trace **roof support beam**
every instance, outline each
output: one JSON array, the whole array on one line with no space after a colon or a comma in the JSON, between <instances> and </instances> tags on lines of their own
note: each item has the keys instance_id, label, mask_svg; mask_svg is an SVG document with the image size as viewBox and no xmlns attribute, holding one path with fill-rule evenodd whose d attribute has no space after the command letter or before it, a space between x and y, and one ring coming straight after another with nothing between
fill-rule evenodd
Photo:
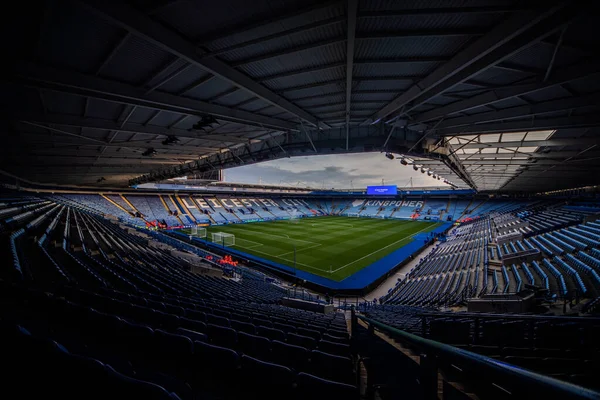
<instances>
[{"instance_id":1,"label":"roof support beam","mask_svg":"<svg viewBox=\"0 0 600 400\"><path fill-rule=\"evenodd\" d=\"M535 42L559 29L564 23L564 13L560 13L564 6L554 6L542 10L526 11L515 14L460 52L444 65L438 68L425 78L399 96L371 118L372 123L389 117L398 110L402 109L404 114L455 85L464 81L520 51Z\"/></svg>"},{"instance_id":2,"label":"roof support beam","mask_svg":"<svg viewBox=\"0 0 600 400\"><path fill-rule=\"evenodd\" d=\"M210 114L227 121L241 122L246 124L278 129L291 130L298 130L297 125L289 122L244 111L230 108L197 100L184 98L161 92L146 93L145 89L118 82L69 71L65 71L26 63L17 65L15 73L18 77L25 81L24 84L38 88L52 89L67 93L86 96L153 109L196 116Z\"/></svg>"},{"instance_id":3,"label":"roof support beam","mask_svg":"<svg viewBox=\"0 0 600 400\"><path fill-rule=\"evenodd\" d=\"M347 5L347 15L348 19L347 32L347 43L346 66L346 98L345 102L346 122L346 151L349 147L349 134L350 114L351 106L352 88L353 66L355 46L356 24L358 4L358 0L348 0Z\"/></svg>"},{"instance_id":4,"label":"roof support beam","mask_svg":"<svg viewBox=\"0 0 600 400\"><path fill-rule=\"evenodd\" d=\"M202 58L206 52L176 33L124 3L118 2L107 2L99 0L81 0L92 11L104 18L166 51L223 79L284 110L313 125L318 126L319 121L312 115L258 83L240 71L228 65L216 58Z\"/></svg>"},{"instance_id":5,"label":"roof support beam","mask_svg":"<svg viewBox=\"0 0 600 400\"><path fill-rule=\"evenodd\" d=\"M331 7L341 2L341 0L329 0L327 1L320 1L303 8L298 8L297 6L293 6L279 15L271 16L267 20L264 15L260 15L251 22L245 21L245 25L231 26L224 27L221 31L213 32L200 40L200 44L208 44L212 42L232 36L241 34L260 27L265 27L266 25L279 24L284 20L296 17L313 12L317 10Z\"/></svg>"},{"instance_id":6,"label":"roof support beam","mask_svg":"<svg viewBox=\"0 0 600 400\"><path fill-rule=\"evenodd\" d=\"M437 125L436 129L442 129L452 127L469 125L488 122L504 120L560 111L564 111L593 105L600 104L600 94L595 94L579 97L558 99L531 105L513 107L496 111L486 112L469 116L446 119Z\"/></svg>"},{"instance_id":7,"label":"roof support beam","mask_svg":"<svg viewBox=\"0 0 600 400\"><path fill-rule=\"evenodd\" d=\"M218 56L224 54L250 46L262 43L271 40L287 36L320 28L339 23L344 21L344 17L334 17L314 22L294 28L288 30L280 31L275 33L239 43L213 51L202 57L206 58Z\"/></svg>"},{"instance_id":8,"label":"roof support beam","mask_svg":"<svg viewBox=\"0 0 600 400\"><path fill-rule=\"evenodd\" d=\"M579 79L586 77L597 75L600 73L600 60L594 59L568 67L556 71L548 82L540 82L518 85L504 88L500 88L485 92L466 99L455 102L414 116L414 122L419 123L443 117L482 106L545 89Z\"/></svg>"},{"instance_id":9,"label":"roof support beam","mask_svg":"<svg viewBox=\"0 0 600 400\"><path fill-rule=\"evenodd\" d=\"M499 123L491 123L474 125L470 126L439 129L435 132L438 136L461 135L467 135L483 133L499 133L524 131L547 130L566 128L593 127L600 126L600 115L591 115L589 116L579 116L558 118L540 119ZM505 148L510 146L501 146Z\"/></svg>"},{"instance_id":10,"label":"roof support beam","mask_svg":"<svg viewBox=\"0 0 600 400\"><path fill-rule=\"evenodd\" d=\"M128 122L123 124L113 121L87 117L85 118L63 114L0 114L4 119L9 120L66 126L112 131L117 131L144 134L160 135L165 137L171 135L182 138L188 138L205 140L209 142L244 143L251 139L247 138L225 135L203 134L203 133L174 128L167 128L151 125L146 125ZM260 134L260 129L255 132Z\"/></svg>"},{"instance_id":11,"label":"roof support beam","mask_svg":"<svg viewBox=\"0 0 600 400\"><path fill-rule=\"evenodd\" d=\"M503 142L499 143L495 142L487 143L470 143L464 146L464 149L498 148L509 147L509 148L516 147L556 147L571 146L592 145L600 142L600 138L592 137L583 137L579 138L570 138L552 139L532 141L519 141ZM488 157L497 156L494 154L484 154L480 155L485 157L490 156ZM550 157L554 153L549 153ZM498 154L498 156L502 156L502 154ZM472 155L475 156L480 156L478 155Z\"/></svg>"},{"instance_id":12,"label":"roof support beam","mask_svg":"<svg viewBox=\"0 0 600 400\"><path fill-rule=\"evenodd\" d=\"M525 10L528 8L520 7L517 3L516 7L498 6L466 7L429 8L419 8L400 10L368 11L362 11L358 19L377 18L393 18L407 16L429 15L444 14L442 15L479 14L508 13Z\"/></svg>"},{"instance_id":13,"label":"roof support beam","mask_svg":"<svg viewBox=\"0 0 600 400\"><path fill-rule=\"evenodd\" d=\"M120 148L146 149L151 147L157 150L174 151L187 151L188 153L193 150L205 151L216 150L220 150L220 148L213 148L201 146L193 146L189 145L183 146L179 145L164 145L160 142L154 144L152 140L126 141L117 141L99 140L91 137L74 135L66 131L57 128L40 125L33 123L29 123L33 126L40 127L50 130L55 134L52 137L46 134L40 134L29 132L21 132L12 139L20 140L27 137L38 144L69 146L91 146L96 147L101 146L105 147ZM61 143L60 138L61 136L70 138Z\"/></svg>"}]
</instances>

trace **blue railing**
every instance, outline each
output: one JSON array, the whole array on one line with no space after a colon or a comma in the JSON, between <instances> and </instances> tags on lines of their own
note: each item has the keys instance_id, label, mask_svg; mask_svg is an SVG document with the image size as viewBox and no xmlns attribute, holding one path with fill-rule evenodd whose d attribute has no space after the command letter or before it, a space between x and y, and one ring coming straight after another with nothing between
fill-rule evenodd
<instances>
[{"instance_id":1,"label":"blue railing","mask_svg":"<svg viewBox=\"0 0 600 400\"><path fill-rule=\"evenodd\" d=\"M505 398L518 399L529 398L533 395L538 398L551 399L600 399L600 393L546 376L497 360L412 334L392 327L367 317L355 314L353 309L352 316L353 333L358 329L358 318L366 324L370 333L374 333L375 329L388 335L393 339L414 350L419 356L419 381L422 392L421 398L425 400L433 400L438 398L439 372L451 374L455 380L471 388L479 398Z\"/></svg>"}]
</instances>

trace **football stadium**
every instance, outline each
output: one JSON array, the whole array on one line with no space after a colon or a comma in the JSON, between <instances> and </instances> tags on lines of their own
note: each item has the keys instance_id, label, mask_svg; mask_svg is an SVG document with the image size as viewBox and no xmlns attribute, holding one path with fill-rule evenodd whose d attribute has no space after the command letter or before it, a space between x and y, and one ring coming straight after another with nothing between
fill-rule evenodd
<instances>
[{"instance_id":1,"label":"football stadium","mask_svg":"<svg viewBox=\"0 0 600 400\"><path fill-rule=\"evenodd\" d=\"M1 85L3 140L0 150L0 266L1 398L218 400L257 399L305 400L443 400L600 399L600 39L594 2L490 0L301 0L145 1L49 0L11 4L4 12L5 58Z\"/></svg>"}]
</instances>

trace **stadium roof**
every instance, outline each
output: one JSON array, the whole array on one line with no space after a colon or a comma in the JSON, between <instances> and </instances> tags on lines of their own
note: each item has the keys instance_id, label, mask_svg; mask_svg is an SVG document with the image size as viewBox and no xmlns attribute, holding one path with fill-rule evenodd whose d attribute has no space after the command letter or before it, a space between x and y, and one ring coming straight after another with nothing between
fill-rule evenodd
<instances>
[{"instance_id":1,"label":"stadium roof","mask_svg":"<svg viewBox=\"0 0 600 400\"><path fill-rule=\"evenodd\" d=\"M10 69L1 83L6 143L0 147L0 170L32 182L108 186L154 181L194 172L209 180L221 168L302 154L380 151L400 153L442 170L459 186L470 186L479 190L536 192L600 183L600 130L600 37L595 34L599 17L587 2L461 1L416 0L412 1L359 0L323 1L226 0L219 2L168 0L115 2L55 0L34 11L28 2L7 10L6 38L10 38Z\"/></svg>"}]
</instances>

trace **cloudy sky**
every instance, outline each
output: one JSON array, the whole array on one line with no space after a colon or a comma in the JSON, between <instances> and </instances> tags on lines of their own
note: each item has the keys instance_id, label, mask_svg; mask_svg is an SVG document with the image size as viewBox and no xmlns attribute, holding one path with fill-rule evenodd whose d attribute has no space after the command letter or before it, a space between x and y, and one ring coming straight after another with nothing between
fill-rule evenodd
<instances>
[{"instance_id":1,"label":"cloudy sky","mask_svg":"<svg viewBox=\"0 0 600 400\"><path fill-rule=\"evenodd\" d=\"M287 158L234 168L225 170L225 181L229 182L279 185L320 188L364 188L368 185L381 185L383 178L385 185L396 185L400 188L409 186L411 176L415 187L432 186L446 186L441 182L418 171L414 171L411 166L402 166L398 160L390 160L380 153L361 153L356 154L324 155Z\"/></svg>"}]
</instances>

